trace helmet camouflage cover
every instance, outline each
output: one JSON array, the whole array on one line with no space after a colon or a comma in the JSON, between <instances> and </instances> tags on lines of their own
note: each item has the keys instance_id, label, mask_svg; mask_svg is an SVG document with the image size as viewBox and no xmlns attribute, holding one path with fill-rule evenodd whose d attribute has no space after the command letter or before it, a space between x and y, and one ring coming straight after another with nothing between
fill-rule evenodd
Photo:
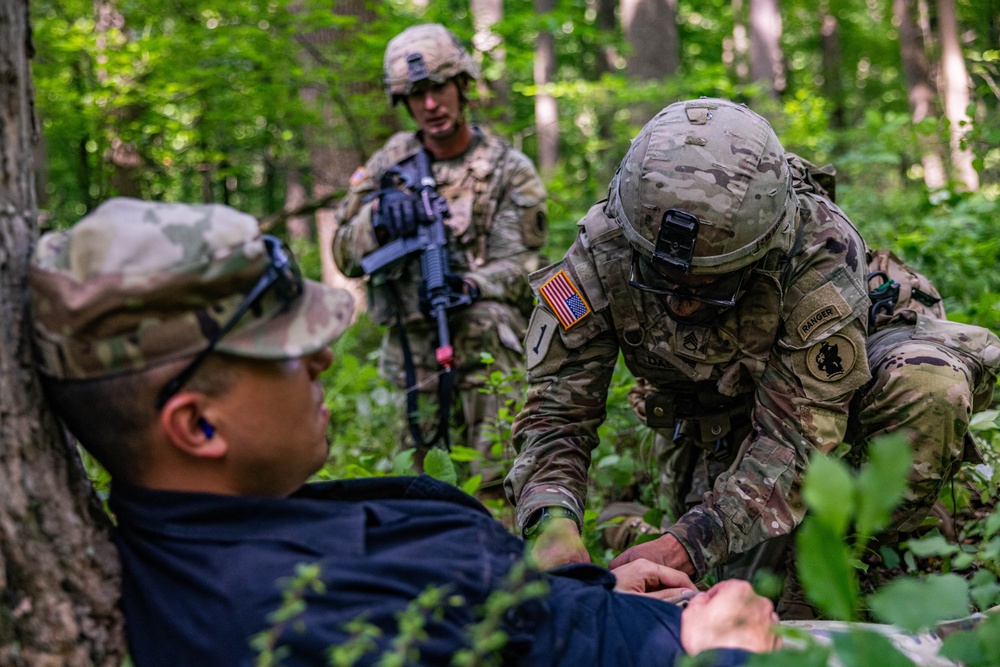
<instances>
[{"instance_id":1,"label":"helmet camouflage cover","mask_svg":"<svg viewBox=\"0 0 1000 667\"><path fill-rule=\"evenodd\" d=\"M729 274L753 263L772 250L790 248L797 205L782 146L767 121L743 105L720 99L700 99L672 104L658 113L636 136L610 185L608 213L617 219L634 249L655 262L664 262L689 274Z\"/></svg>"},{"instance_id":2,"label":"helmet camouflage cover","mask_svg":"<svg viewBox=\"0 0 1000 667\"><path fill-rule=\"evenodd\" d=\"M440 24L423 24L408 28L388 42L384 58L384 89L394 105L401 96L408 95L417 83L426 80L440 84L463 73L474 79L479 77L479 69L459 40L453 33Z\"/></svg>"}]
</instances>

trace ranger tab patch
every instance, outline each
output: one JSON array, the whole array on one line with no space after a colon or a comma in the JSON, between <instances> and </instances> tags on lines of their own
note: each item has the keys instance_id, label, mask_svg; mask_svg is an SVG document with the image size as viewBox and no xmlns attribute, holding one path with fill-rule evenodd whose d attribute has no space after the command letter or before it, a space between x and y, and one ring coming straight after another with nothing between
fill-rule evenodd
<instances>
[{"instance_id":1,"label":"ranger tab patch","mask_svg":"<svg viewBox=\"0 0 1000 667\"><path fill-rule=\"evenodd\" d=\"M540 287L539 291L554 312L565 329L569 329L580 321L591 312L589 307L581 294L564 270L561 270Z\"/></svg>"}]
</instances>

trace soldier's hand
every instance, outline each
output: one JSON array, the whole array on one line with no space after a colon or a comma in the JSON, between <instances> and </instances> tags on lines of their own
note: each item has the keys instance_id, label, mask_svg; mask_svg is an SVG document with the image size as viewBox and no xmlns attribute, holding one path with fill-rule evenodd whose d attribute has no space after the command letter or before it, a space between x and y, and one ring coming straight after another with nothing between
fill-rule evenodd
<instances>
[{"instance_id":1,"label":"soldier's hand","mask_svg":"<svg viewBox=\"0 0 1000 667\"><path fill-rule=\"evenodd\" d=\"M621 592L644 595L667 601L678 601L687 597L697 590L688 575L678 570L654 563L645 559L638 559L617 568L614 572L616 583L614 590Z\"/></svg>"},{"instance_id":2,"label":"soldier's hand","mask_svg":"<svg viewBox=\"0 0 1000 667\"><path fill-rule=\"evenodd\" d=\"M748 582L740 580L726 580L714 586L708 591L691 598L681 617L681 643L689 656L712 648L735 648L755 652L764 652L780 648L780 638L774 634L773 627L779 620L769 600L754 593L752 587Z\"/></svg>"},{"instance_id":3,"label":"soldier's hand","mask_svg":"<svg viewBox=\"0 0 1000 667\"><path fill-rule=\"evenodd\" d=\"M386 188L378 193L378 197L373 209L373 226L379 243L383 244L401 237L409 237L415 235L422 215L422 204L417 197L397 188Z\"/></svg>"},{"instance_id":4,"label":"soldier's hand","mask_svg":"<svg viewBox=\"0 0 1000 667\"><path fill-rule=\"evenodd\" d=\"M590 554L584 545L576 524L571 518L553 518L546 523L531 548L531 554L540 569L549 569L556 566L571 563L590 563Z\"/></svg>"},{"instance_id":5,"label":"soldier's hand","mask_svg":"<svg viewBox=\"0 0 1000 667\"><path fill-rule=\"evenodd\" d=\"M694 566L684 548L672 534L666 534L658 539L631 547L620 554L611 562L610 569L614 570L626 564L639 559L645 559L683 572L689 575L696 574Z\"/></svg>"}]
</instances>

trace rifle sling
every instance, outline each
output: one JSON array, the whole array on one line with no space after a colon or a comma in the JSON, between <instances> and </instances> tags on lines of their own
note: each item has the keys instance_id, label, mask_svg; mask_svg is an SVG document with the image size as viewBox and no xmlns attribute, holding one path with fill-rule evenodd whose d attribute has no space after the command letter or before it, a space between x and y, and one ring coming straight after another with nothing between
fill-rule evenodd
<instances>
[{"instance_id":1,"label":"rifle sling","mask_svg":"<svg viewBox=\"0 0 1000 667\"><path fill-rule=\"evenodd\" d=\"M389 288L396 303L396 326L404 361L408 428L416 446L420 448L428 449L441 441L443 450L450 451L448 428L451 398L454 380L454 369L449 367L438 379L438 422L437 429L429 439L424 438L420 425L418 404L419 400L416 372L402 314L402 304L395 283L389 283Z\"/></svg>"}]
</instances>

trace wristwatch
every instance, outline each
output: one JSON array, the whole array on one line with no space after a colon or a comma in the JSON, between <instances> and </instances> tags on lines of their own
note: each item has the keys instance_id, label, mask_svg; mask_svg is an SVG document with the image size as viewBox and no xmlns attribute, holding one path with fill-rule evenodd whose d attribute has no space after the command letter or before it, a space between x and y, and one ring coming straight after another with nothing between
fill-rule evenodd
<instances>
[{"instance_id":1,"label":"wristwatch","mask_svg":"<svg viewBox=\"0 0 1000 667\"><path fill-rule=\"evenodd\" d=\"M532 513L522 529L522 535L525 539L530 538L535 536L549 520L556 518L567 518L572 519L577 526L578 530L582 533L582 523L576 513L564 507L558 506L547 506L539 509Z\"/></svg>"}]
</instances>

